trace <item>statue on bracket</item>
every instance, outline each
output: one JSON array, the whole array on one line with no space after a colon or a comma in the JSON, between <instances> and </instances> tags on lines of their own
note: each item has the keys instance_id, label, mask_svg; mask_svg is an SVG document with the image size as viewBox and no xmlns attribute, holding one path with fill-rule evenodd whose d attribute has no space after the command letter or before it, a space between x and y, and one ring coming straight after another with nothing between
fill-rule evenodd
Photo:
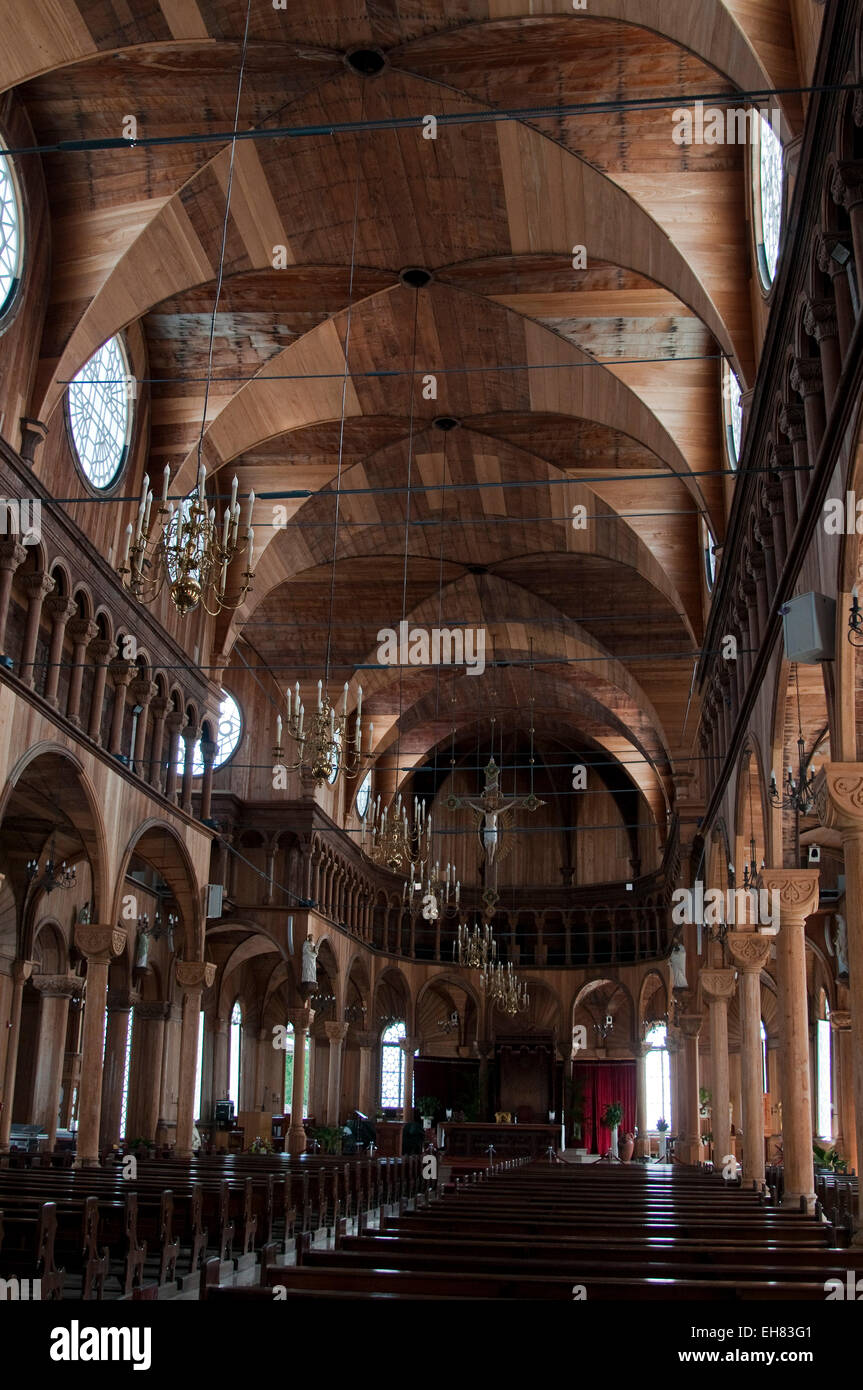
<instances>
[{"instance_id":1,"label":"statue on bracket","mask_svg":"<svg viewBox=\"0 0 863 1390\"><path fill-rule=\"evenodd\" d=\"M670 956L669 962L672 972L672 990L685 990L689 988L686 976L686 950L681 940L678 939L675 943Z\"/></svg>"},{"instance_id":2,"label":"statue on bracket","mask_svg":"<svg viewBox=\"0 0 863 1390\"><path fill-rule=\"evenodd\" d=\"M303 997L307 998L318 991L317 978L317 957L319 948L315 944L313 936L309 932L302 948L302 963L300 991Z\"/></svg>"}]
</instances>

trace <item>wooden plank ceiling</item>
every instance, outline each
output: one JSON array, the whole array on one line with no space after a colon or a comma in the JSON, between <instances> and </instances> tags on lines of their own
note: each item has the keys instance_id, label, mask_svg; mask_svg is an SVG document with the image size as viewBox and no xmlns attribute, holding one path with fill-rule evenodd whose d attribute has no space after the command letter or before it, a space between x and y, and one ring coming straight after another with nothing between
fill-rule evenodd
<instances>
[{"instance_id":1,"label":"wooden plank ceiling","mask_svg":"<svg viewBox=\"0 0 863 1390\"><path fill-rule=\"evenodd\" d=\"M320 126L322 134L237 143L204 450L225 494L233 474L260 495L254 523L264 546L250 603L213 632L212 647L227 666L241 637L285 680L317 671L332 627L332 666L339 683L375 661L376 633L404 618L429 625L484 624L506 669L459 682L442 718L437 671L362 670L366 707L386 748L398 740L411 764L431 755L455 721L466 730L485 708L491 679L504 727L522 724L530 646L535 659L535 716L540 738L609 751L643 792L662 834L674 778L697 722L686 706L705 619L701 516L721 543L725 511L719 357L730 357L746 390L753 377L744 152L737 147L677 147L668 107L442 126L432 142L414 128L328 134L328 127L349 122L668 97L687 104L700 95L795 80L783 5L599 0L575 16L565 0L439 0L386 6L345 0L290 0L286 11L253 4L240 127ZM149 350L151 475L171 464L173 493L193 486L228 177L228 148L202 138L231 126L245 13L244 0L167 0L131 8L117 0L35 0L0 61L0 85L16 85L39 142L118 135L129 112L143 137L194 133L201 138L180 145L45 156L54 238L53 282L35 409L44 419L61 407L64 385L107 336L139 321ZM380 47L387 62L374 78L351 71L344 57L355 45ZM420 291L401 284L400 270L426 266L435 278ZM288 524L274 526L279 493L306 492L283 502ZM570 525L578 503L590 518L583 532ZM587 268L572 268L572 248L586 247ZM436 399L422 395L424 374L436 376ZM434 425L441 415L460 423L448 434ZM341 472L337 535L334 486ZM793 134L798 111L783 112Z\"/></svg>"}]
</instances>

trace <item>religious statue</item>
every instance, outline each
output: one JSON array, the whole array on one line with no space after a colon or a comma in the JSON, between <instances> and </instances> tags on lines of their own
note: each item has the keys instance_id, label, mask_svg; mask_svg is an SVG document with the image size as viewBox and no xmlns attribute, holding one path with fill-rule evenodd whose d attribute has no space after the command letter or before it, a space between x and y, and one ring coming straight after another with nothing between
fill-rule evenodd
<instances>
[{"instance_id":1,"label":"religious statue","mask_svg":"<svg viewBox=\"0 0 863 1390\"><path fill-rule=\"evenodd\" d=\"M686 951L682 941L677 941L672 950L669 962L672 970L673 981L671 986L675 990L684 990L688 989L686 974Z\"/></svg>"},{"instance_id":2,"label":"religious statue","mask_svg":"<svg viewBox=\"0 0 863 1390\"><path fill-rule=\"evenodd\" d=\"M77 920L79 924L84 925L90 924L91 920L91 905L90 900L87 900L79 911Z\"/></svg>"},{"instance_id":3,"label":"religious statue","mask_svg":"<svg viewBox=\"0 0 863 1390\"><path fill-rule=\"evenodd\" d=\"M544 804L532 791L527 796L515 797L505 797L501 794L499 785L500 771L493 757L485 768L485 784L482 794L477 801L450 795L445 803L449 809L456 810L466 807L473 813L481 849L487 863L491 867L504 858L511 848L511 843L502 844L503 834L513 823L515 810L523 806L531 812Z\"/></svg>"},{"instance_id":4,"label":"religious statue","mask_svg":"<svg viewBox=\"0 0 863 1390\"><path fill-rule=\"evenodd\" d=\"M317 984L317 957L318 949L315 945L313 936L309 933L302 947L302 967L301 978L303 984Z\"/></svg>"},{"instance_id":5,"label":"religious statue","mask_svg":"<svg viewBox=\"0 0 863 1390\"><path fill-rule=\"evenodd\" d=\"M136 946L135 969L146 969L148 966L149 944L150 939L149 933L139 926L137 937Z\"/></svg>"},{"instance_id":6,"label":"religious statue","mask_svg":"<svg viewBox=\"0 0 863 1390\"><path fill-rule=\"evenodd\" d=\"M835 918L834 941L834 946L837 963L837 974L840 979L847 979L849 975L848 948L847 925L843 915L837 914Z\"/></svg>"}]
</instances>

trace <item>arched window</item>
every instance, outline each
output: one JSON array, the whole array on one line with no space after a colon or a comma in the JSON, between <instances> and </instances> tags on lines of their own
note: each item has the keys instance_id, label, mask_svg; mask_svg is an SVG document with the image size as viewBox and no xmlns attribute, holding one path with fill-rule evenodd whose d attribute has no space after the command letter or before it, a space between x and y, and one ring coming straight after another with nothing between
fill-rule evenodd
<instances>
[{"instance_id":1,"label":"arched window","mask_svg":"<svg viewBox=\"0 0 863 1390\"><path fill-rule=\"evenodd\" d=\"M0 140L0 320L13 303L20 283L23 254L23 237L20 198L12 162L3 153L3 144Z\"/></svg>"},{"instance_id":2,"label":"arched window","mask_svg":"<svg viewBox=\"0 0 863 1390\"><path fill-rule=\"evenodd\" d=\"M361 783L357 792L355 802L357 815L361 820L365 819L368 809L371 793L371 771L369 770L366 774Z\"/></svg>"},{"instance_id":3,"label":"arched window","mask_svg":"<svg viewBox=\"0 0 863 1390\"><path fill-rule=\"evenodd\" d=\"M646 1112L649 1131L656 1131L659 1120L663 1118L670 1128L673 1123L671 1104L670 1060L667 1048L667 1030L665 1024L656 1024L646 1035L645 1040L649 1049L643 1058Z\"/></svg>"},{"instance_id":4,"label":"arched window","mask_svg":"<svg viewBox=\"0 0 863 1390\"><path fill-rule=\"evenodd\" d=\"M202 1094L203 1072L204 1032L204 1012L202 1009L199 1013L199 1021L196 1076L194 1113L196 1120L202 1119Z\"/></svg>"},{"instance_id":5,"label":"arched window","mask_svg":"<svg viewBox=\"0 0 863 1390\"><path fill-rule=\"evenodd\" d=\"M406 1037L406 1028L404 1022L397 1022L388 1026L382 1034L381 1059L381 1108L386 1109L399 1108L404 1105L404 1052L400 1045L400 1040Z\"/></svg>"},{"instance_id":6,"label":"arched window","mask_svg":"<svg viewBox=\"0 0 863 1390\"><path fill-rule=\"evenodd\" d=\"M127 456L132 420L129 384L132 379L123 344L119 337L114 337L102 345L70 383L67 393L67 402L72 439L82 471L94 487L103 490L111 486L118 476Z\"/></svg>"},{"instance_id":7,"label":"arched window","mask_svg":"<svg viewBox=\"0 0 863 1390\"><path fill-rule=\"evenodd\" d=\"M124 1140L128 1137L126 1132L132 1040L134 1009L129 1009L125 1049L125 1056L122 1087L120 1125L120 1135Z\"/></svg>"},{"instance_id":8,"label":"arched window","mask_svg":"<svg viewBox=\"0 0 863 1390\"><path fill-rule=\"evenodd\" d=\"M783 153L781 142L773 127L760 113L755 126L755 138L752 150L753 198L757 264L762 285L766 293L772 286L778 265L782 219Z\"/></svg>"},{"instance_id":9,"label":"arched window","mask_svg":"<svg viewBox=\"0 0 863 1390\"><path fill-rule=\"evenodd\" d=\"M239 1000L234 1003L230 1021L228 1097L234 1104L235 1113L239 1111L241 1072L242 1031L243 1033L242 1012Z\"/></svg>"},{"instance_id":10,"label":"arched window","mask_svg":"<svg viewBox=\"0 0 863 1390\"><path fill-rule=\"evenodd\" d=\"M331 761L331 769L327 779L328 785L333 785L337 778L339 770L340 760L341 734L339 729L336 725L333 736L336 747L336 751Z\"/></svg>"},{"instance_id":11,"label":"arched window","mask_svg":"<svg viewBox=\"0 0 863 1390\"><path fill-rule=\"evenodd\" d=\"M217 733L217 751L213 765L215 771L224 765L234 753L239 745L242 734L242 718L239 706L233 696L223 690L223 698L220 705L219 722ZM201 754L200 739L195 742L193 753L193 775L198 777L203 775L204 767ZM179 743L177 760L178 774L182 776L185 765L185 742L181 739Z\"/></svg>"},{"instance_id":12,"label":"arched window","mask_svg":"<svg viewBox=\"0 0 863 1390\"><path fill-rule=\"evenodd\" d=\"M817 1020L816 1040L817 1090L817 1130L819 1138L832 1141L833 1137L832 1068L830 1009L825 996L822 1005L823 1016Z\"/></svg>"},{"instance_id":13,"label":"arched window","mask_svg":"<svg viewBox=\"0 0 863 1390\"><path fill-rule=\"evenodd\" d=\"M702 543L704 558L706 580L708 591L712 593L715 583L717 566L714 546L715 542L711 530L702 516L701 525Z\"/></svg>"},{"instance_id":14,"label":"arched window","mask_svg":"<svg viewBox=\"0 0 863 1390\"><path fill-rule=\"evenodd\" d=\"M295 1037L293 1025L288 1022L285 1043L286 1047L285 1070L285 1110L292 1110L294 1054ZM307 1030L305 1037L305 1057L303 1111L303 1119L308 1116L309 1081L310 1075L310 1038ZM294 1119L292 1114L292 1124Z\"/></svg>"},{"instance_id":15,"label":"arched window","mask_svg":"<svg viewBox=\"0 0 863 1390\"><path fill-rule=\"evenodd\" d=\"M739 461L742 439L743 419L741 386L739 380L727 361L723 361L723 384L722 389L726 452L731 468L736 469Z\"/></svg>"},{"instance_id":16,"label":"arched window","mask_svg":"<svg viewBox=\"0 0 863 1390\"><path fill-rule=\"evenodd\" d=\"M769 1079L768 1058L767 1035L763 1019L760 1024L760 1032L762 1052L762 1088L765 1095L769 1093Z\"/></svg>"}]
</instances>

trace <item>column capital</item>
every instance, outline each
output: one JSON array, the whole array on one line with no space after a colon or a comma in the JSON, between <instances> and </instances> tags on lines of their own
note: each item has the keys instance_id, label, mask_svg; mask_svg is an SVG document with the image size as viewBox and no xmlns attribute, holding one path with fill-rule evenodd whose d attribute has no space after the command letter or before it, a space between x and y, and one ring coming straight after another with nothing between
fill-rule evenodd
<instances>
[{"instance_id":1,"label":"column capital","mask_svg":"<svg viewBox=\"0 0 863 1390\"><path fill-rule=\"evenodd\" d=\"M91 642L89 649L90 653L95 664L107 667L116 651L116 643L103 638Z\"/></svg>"},{"instance_id":2,"label":"column capital","mask_svg":"<svg viewBox=\"0 0 863 1390\"><path fill-rule=\"evenodd\" d=\"M134 1006L135 1000L127 990L117 989L108 991L107 1000L107 1008L109 1012L129 1012Z\"/></svg>"},{"instance_id":3,"label":"column capital","mask_svg":"<svg viewBox=\"0 0 863 1390\"><path fill-rule=\"evenodd\" d=\"M779 416L779 424L783 433L792 443L804 441L806 436L805 421L805 415L802 407L798 405L783 404ZM792 373L792 385L794 380ZM795 385L795 391L799 386Z\"/></svg>"},{"instance_id":4,"label":"column capital","mask_svg":"<svg viewBox=\"0 0 863 1390\"><path fill-rule=\"evenodd\" d=\"M402 1050L412 1056L420 1048L421 1038L418 1036L404 1038L399 1041L399 1045Z\"/></svg>"},{"instance_id":5,"label":"column capital","mask_svg":"<svg viewBox=\"0 0 863 1390\"><path fill-rule=\"evenodd\" d=\"M306 1004L293 1008L287 1010L285 1015L286 1021L292 1025L295 1032L300 1031L308 1031L311 1025L311 1011L308 1001Z\"/></svg>"},{"instance_id":6,"label":"column capital","mask_svg":"<svg viewBox=\"0 0 863 1390\"><path fill-rule=\"evenodd\" d=\"M158 687L154 682L144 679L132 681L130 687L130 691L137 704L147 707L151 701L158 691Z\"/></svg>"},{"instance_id":7,"label":"column capital","mask_svg":"<svg viewBox=\"0 0 863 1390\"><path fill-rule=\"evenodd\" d=\"M850 1011L844 1011L836 1010L831 1012L830 1017L830 1025L837 1031L842 1032L851 1030L851 1015Z\"/></svg>"},{"instance_id":8,"label":"column capital","mask_svg":"<svg viewBox=\"0 0 863 1390\"><path fill-rule=\"evenodd\" d=\"M0 542L0 570L10 570L14 573L28 556L28 550L13 538L8 538Z\"/></svg>"},{"instance_id":9,"label":"column capital","mask_svg":"<svg viewBox=\"0 0 863 1390\"><path fill-rule=\"evenodd\" d=\"M679 1024L680 1030L685 1038L698 1039L703 1022L703 1015L699 1014L682 1014L679 1018Z\"/></svg>"},{"instance_id":10,"label":"column capital","mask_svg":"<svg viewBox=\"0 0 863 1390\"><path fill-rule=\"evenodd\" d=\"M69 974L34 974L31 978L32 985L45 997L67 997L71 998L82 994L84 982L82 977Z\"/></svg>"},{"instance_id":11,"label":"column capital","mask_svg":"<svg viewBox=\"0 0 863 1390\"><path fill-rule=\"evenodd\" d=\"M342 1043L347 1035L349 1024L345 1022L331 1021L325 1021L323 1026L325 1034L330 1043Z\"/></svg>"},{"instance_id":12,"label":"column capital","mask_svg":"<svg viewBox=\"0 0 863 1390\"><path fill-rule=\"evenodd\" d=\"M761 871L760 885L766 892L779 894L780 912L780 930L788 922L801 922L818 908L820 871L807 869L766 868Z\"/></svg>"},{"instance_id":13,"label":"column capital","mask_svg":"<svg viewBox=\"0 0 863 1390\"><path fill-rule=\"evenodd\" d=\"M808 300L804 316L804 324L807 334L816 339L819 344L826 339L838 337L838 323L835 302L831 300Z\"/></svg>"},{"instance_id":14,"label":"column capital","mask_svg":"<svg viewBox=\"0 0 863 1390\"><path fill-rule=\"evenodd\" d=\"M113 957L119 956L125 947L127 938L127 929L109 924L75 923L74 938L76 947L88 961L107 962Z\"/></svg>"},{"instance_id":15,"label":"column capital","mask_svg":"<svg viewBox=\"0 0 863 1390\"><path fill-rule=\"evenodd\" d=\"M166 724L171 733L181 732L186 722L185 711L172 709L166 716Z\"/></svg>"},{"instance_id":16,"label":"column capital","mask_svg":"<svg viewBox=\"0 0 863 1390\"><path fill-rule=\"evenodd\" d=\"M371 1049L378 1043L378 1034L373 1031L356 1031L352 1033L352 1037L357 1043L360 1049Z\"/></svg>"},{"instance_id":17,"label":"column capital","mask_svg":"<svg viewBox=\"0 0 863 1390\"><path fill-rule=\"evenodd\" d=\"M134 1007L136 1019L144 1021L166 1021L170 1015L171 1007L170 1002L154 1001L136 1003Z\"/></svg>"},{"instance_id":18,"label":"column capital","mask_svg":"<svg viewBox=\"0 0 863 1390\"><path fill-rule=\"evenodd\" d=\"M726 943L735 966L744 973L760 973L768 960L773 939L756 932L729 932L726 937Z\"/></svg>"},{"instance_id":19,"label":"column capital","mask_svg":"<svg viewBox=\"0 0 863 1390\"><path fill-rule=\"evenodd\" d=\"M182 727L181 734L182 738L187 747L187 749L192 746L198 737L198 729L187 723Z\"/></svg>"},{"instance_id":20,"label":"column capital","mask_svg":"<svg viewBox=\"0 0 863 1390\"><path fill-rule=\"evenodd\" d=\"M90 644L98 634L99 630L98 625L91 620L84 618L78 618L69 622L68 631L70 637L74 643Z\"/></svg>"},{"instance_id":21,"label":"column capital","mask_svg":"<svg viewBox=\"0 0 863 1390\"><path fill-rule=\"evenodd\" d=\"M823 389L823 381L821 363L819 359L811 358L793 358L789 380L794 391L804 398L817 393Z\"/></svg>"},{"instance_id":22,"label":"column capital","mask_svg":"<svg viewBox=\"0 0 863 1390\"><path fill-rule=\"evenodd\" d=\"M831 193L834 201L849 211L863 200L863 163L843 161L837 164L833 177L831 188Z\"/></svg>"},{"instance_id":23,"label":"column capital","mask_svg":"<svg viewBox=\"0 0 863 1390\"><path fill-rule=\"evenodd\" d=\"M54 590L55 584L53 578L46 572L42 571L34 574L26 575L21 583L29 598L37 598L46 596Z\"/></svg>"},{"instance_id":24,"label":"column capital","mask_svg":"<svg viewBox=\"0 0 863 1390\"><path fill-rule=\"evenodd\" d=\"M729 968L721 969L711 968L701 970L699 977L703 996L709 1004L715 1004L721 1001L726 1001L734 994L735 986L735 978L733 969Z\"/></svg>"},{"instance_id":25,"label":"column capital","mask_svg":"<svg viewBox=\"0 0 863 1390\"><path fill-rule=\"evenodd\" d=\"M111 675L116 687L128 686L138 668L135 663L121 658L111 663Z\"/></svg>"},{"instance_id":26,"label":"column capital","mask_svg":"<svg viewBox=\"0 0 863 1390\"><path fill-rule=\"evenodd\" d=\"M44 607L54 621L60 623L67 622L77 613L77 604L67 596L56 593L52 593L46 597Z\"/></svg>"},{"instance_id":27,"label":"column capital","mask_svg":"<svg viewBox=\"0 0 863 1390\"><path fill-rule=\"evenodd\" d=\"M36 961L24 959L18 959L13 962L11 970L11 976L14 982L18 984L22 984L30 979L38 963Z\"/></svg>"},{"instance_id":28,"label":"column capital","mask_svg":"<svg viewBox=\"0 0 863 1390\"><path fill-rule=\"evenodd\" d=\"M183 961L179 960L175 963L177 983L183 991L189 993L211 987L215 979L216 971L216 964L200 961Z\"/></svg>"},{"instance_id":29,"label":"column capital","mask_svg":"<svg viewBox=\"0 0 863 1390\"><path fill-rule=\"evenodd\" d=\"M170 701L165 696L152 699L150 706L151 712L155 719L164 719L167 714L170 707Z\"/></svg>"},{"instance_id":30,"label":"column capital","mask_svg":"<svg viewBox=\"0 0 863 1390\"><path fill-rule=\"evenodd\" d=\"M863 763L834 763L824 764L817 776L814 787L817 815L822 824L846 834L863 834Z\"/></svg>"}]
</instances>

